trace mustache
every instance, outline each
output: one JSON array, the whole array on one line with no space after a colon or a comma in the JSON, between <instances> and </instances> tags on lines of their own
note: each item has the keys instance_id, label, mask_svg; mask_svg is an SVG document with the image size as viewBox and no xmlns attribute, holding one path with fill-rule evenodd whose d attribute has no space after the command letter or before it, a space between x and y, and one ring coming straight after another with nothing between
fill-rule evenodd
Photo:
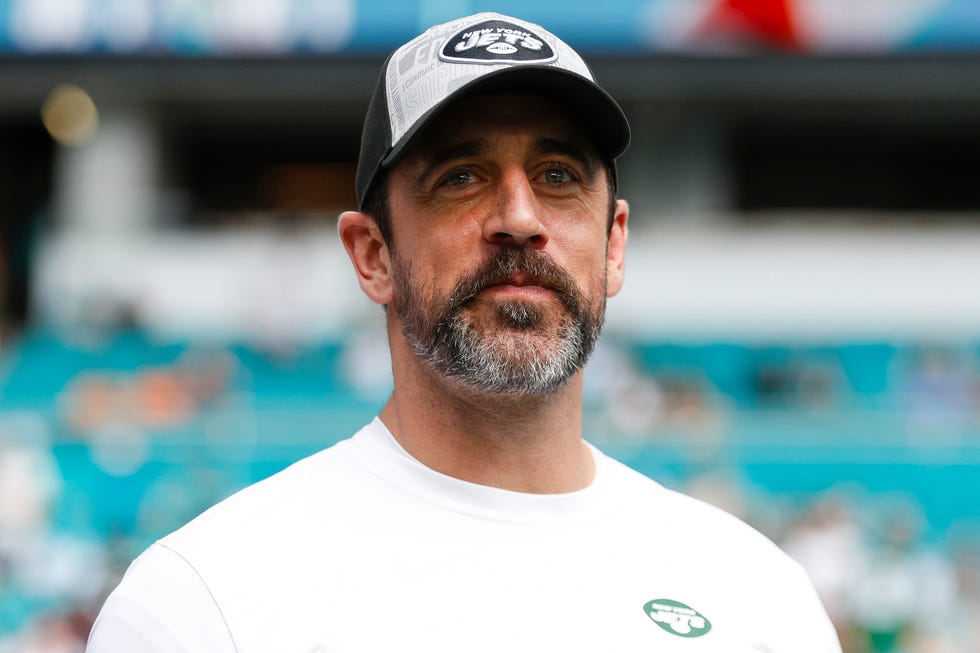
<instances>
[{"instance_id":1,"label":"mustache","mask_svg":"<svg viewBox=\"0 0 980 653\"><path fill-rule=\"evenodd\" d=\"M514 247L503 247L472 271L457 282L449 296L447 303L448 314L452 314L488 287L496 284L514 275L521 275L527 278L527 283L551 289L558 297L567 310L576 315L580 313L584 304L584 298L569 274L560 267L546 254L538 250Z\"/></svg>"}]
</instances>

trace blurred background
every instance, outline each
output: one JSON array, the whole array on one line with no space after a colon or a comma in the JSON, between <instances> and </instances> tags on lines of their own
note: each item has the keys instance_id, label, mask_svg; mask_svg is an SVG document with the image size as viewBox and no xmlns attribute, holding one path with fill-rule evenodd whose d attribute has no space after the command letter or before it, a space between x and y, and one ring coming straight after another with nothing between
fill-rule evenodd
<instances>
[{"instance_id":1,"label":"blurred background","mask_svg":"<svg viewBox=\"0 0 980 653\"><path fill-rule=\"evenodd\" d=\"M980 300L980 6L975 0L620 0L615 3L428 0L0 0L0 653L78 652L106 593L143 547L237 489L351 434L377 412L391 386L381 310L361 295L335 232L337 212L354 206L353 179L362 116L385 53L430 25L479 10L498 10L541 23L581 50L632 120L635 140L621 164L621 191L633 207L626 290L610 302L607 331L588 372L585 425L589 439L646 475L734 511L781 544L808 569L850 653L977 653L980 647Z\"/></svg>"}]
</instances>

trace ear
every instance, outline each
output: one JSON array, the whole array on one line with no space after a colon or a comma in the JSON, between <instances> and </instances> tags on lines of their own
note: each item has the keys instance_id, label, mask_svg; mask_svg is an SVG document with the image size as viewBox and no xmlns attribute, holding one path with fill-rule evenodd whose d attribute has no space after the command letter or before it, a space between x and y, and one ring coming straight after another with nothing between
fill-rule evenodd
<instances>
[{"instance_id":1,"label":"ear","mask_svg":"<svg viewBox=\"0 0 980 653\"><path fill-rule=\"evenodd\" d=\"M341 214L338 224L339 235L351 260L359 283L363 291L372 301L384 305L392 300L393 294L390 257L388 249L373 218L364 212L348 211Z\"/></svg>"},{"instance_id":2,"label":"ear","mask_svg":"<svg viewBox=\"0 0 980 653\"><path fill-rule=\"evenodd\" d=\"M607 296L612 297L620 291L624 282L626 245L628 238L628 227L629 207L626 201L622 199L618 199L615 206L613 222L609 235L606 260L607 272Z\"/></svg>"}]
</instances>

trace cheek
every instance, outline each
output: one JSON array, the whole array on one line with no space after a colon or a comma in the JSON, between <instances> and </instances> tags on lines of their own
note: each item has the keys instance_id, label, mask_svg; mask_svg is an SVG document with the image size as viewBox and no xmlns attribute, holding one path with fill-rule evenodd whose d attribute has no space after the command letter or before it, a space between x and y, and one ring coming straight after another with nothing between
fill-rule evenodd
<instances>
[{"instance_id":1,"label":"cheek","mask_svg":"<svg viewBox=\"0 0 980 653\"><path fill-rule=\"evenodd\" d=\"M589 296L590 300L595 306L605 302L608 295L608 268L604 250L604 246L599 252L600 256L593 256L590 260L587 280Z\"/></svg>"},{"instance_id":2,"label":"cheek","mask_svg":"<svg viewBox=\"0 0 980 653\"><path fill-rule=\"evenodd\" d=\"M403 266L402 272L410 276L409 282L414 289L415 300L429 307L443 304L453 292L455 286L466 272L465 261L460 257L458 249L444 249L428 246L409 255L408 265Z\"/></svg>"},{"instance_id":3,"label":"cheek","mask_svg":"<svg viewBox=\"0 0 980 653\"><path fill-rule=\"evenodd\" d=\"M592 229L586 230L582 229L580 233L566 233L552 240L556 241L556 256L561 254L563 261L558 262L577 282L582 290L589 294L597 292L605 293L605 281L607 269L605 238L605 233L599 233Z\"/></svg>"},{"instance_id":4,"label":"cheek","mask_svg":"<svg viewBox=\"0 0 980 653\"><path fill-rule=\"evenodd\" d=\"M457 225L458 228L436 228L426 234L427 240L417 252L428 279L432 279L432 287L444 294L453 288L460 278L472 272L474 266L486 256L480 230L470 225Z\"/></svg>"}]
</instances>

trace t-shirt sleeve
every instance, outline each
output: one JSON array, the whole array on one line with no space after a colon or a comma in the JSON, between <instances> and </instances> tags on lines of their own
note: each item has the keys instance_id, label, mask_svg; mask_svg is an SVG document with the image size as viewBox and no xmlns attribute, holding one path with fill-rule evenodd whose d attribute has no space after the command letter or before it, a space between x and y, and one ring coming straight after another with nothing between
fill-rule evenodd
<instances>
[{"instance_id":1,"label":"t-shirt sleeve","mask_svg":"<svg viewBox=\"0 0 980 653\"><path fill-rule=\"evenodd\" d=\"M106 600L90 634L85 653L237 653L237 649L219 608L204 582L192 566L176 552L159 543L153 545L134 561L118 586Z\"/></svg>"}]
</instances>

